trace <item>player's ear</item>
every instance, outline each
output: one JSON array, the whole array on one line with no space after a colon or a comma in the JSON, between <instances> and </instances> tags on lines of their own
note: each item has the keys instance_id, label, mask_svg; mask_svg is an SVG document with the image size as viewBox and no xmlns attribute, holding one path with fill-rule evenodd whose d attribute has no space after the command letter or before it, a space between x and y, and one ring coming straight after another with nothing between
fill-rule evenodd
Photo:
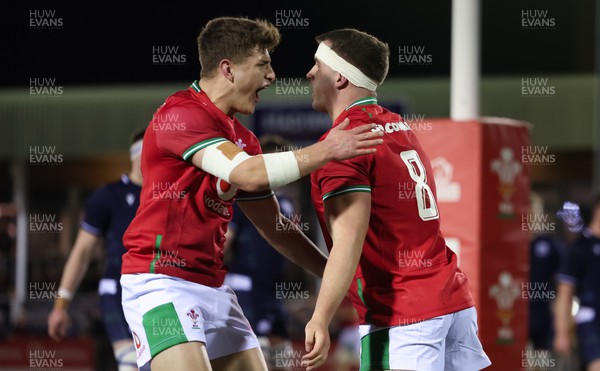
<instances>
[{"instance_id":1,"label":"player's ear","mask_svg":"<svg viewBox=\"0 0 600 371\"><path fill-rule=\"evenodd\" d=\"M234 77L232 70L232 65L231 61L227 59L222 59L219 63L218 67L219 73L225 77L227 79L232 82Z\"/></svg>"},{"instance_id":2,"label":"player's ear","mask_svg":"<svg viewBox=\"0 0 600 371\"><path fill-rule=\"evenodd\" d=\"M342 89L346 87L349 82L349 81L346 77L341 74L337 72L335 74L335 88L338 89Z\"/></svg>"}]
</instances>

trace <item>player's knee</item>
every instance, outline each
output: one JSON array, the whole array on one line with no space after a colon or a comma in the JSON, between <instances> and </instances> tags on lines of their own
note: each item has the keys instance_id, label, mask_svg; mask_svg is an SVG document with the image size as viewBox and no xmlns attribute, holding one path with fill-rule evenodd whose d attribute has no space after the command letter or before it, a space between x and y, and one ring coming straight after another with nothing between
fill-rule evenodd
<instances>
[{"instance_id":1,"label":"player's knee","mask_svg":"<svg viewBox=\"0 0 600 371\"><path fill-rule=\"evenodd\" d=\"M138 369L136 360L137 360L135 348L133 344L127 344L115 348L114 352L118 367L118 371L137 371Z\"/></svg>"}]
</instances>

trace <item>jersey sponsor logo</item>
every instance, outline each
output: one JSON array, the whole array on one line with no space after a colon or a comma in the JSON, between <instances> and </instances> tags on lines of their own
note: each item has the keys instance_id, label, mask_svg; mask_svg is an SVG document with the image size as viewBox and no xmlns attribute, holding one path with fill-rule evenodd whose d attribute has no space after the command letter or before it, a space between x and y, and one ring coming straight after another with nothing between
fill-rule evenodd
<instances>
[{"instance_id":1,"label":"jersey sponsor logo","mask_svg":"<svg viewBox=\"0 0 600 371\"><path fill-rule=\"evenodd\" d=\"M230 216L230 214L228 206L224 204L219 201L215 200L207 195L205 195L204 198L204 203L207 209L212 211L226 218Z\"/></svg>"},{"instance_id":2,"label":"jersey sponsor logo","mask_svg":"<svg viewBox=\"0 0 600 371\"><path fill-rule=\"evenodd\" d=\"M133 335L134 343L136 350L137 359L139 359L142 355L146 349L146 346L141 344L139 337L135 331L133 331Z\"/></svg>"},{"instance_id":3,"label":"jersey sponsor logo","mask_svg":"<svg viewBox=\"0 0 600 371\"><path fill-rule=\"evenodd\" d=\"M228 201L232 199L235 195L238 189L238 188L231 185L231 184L220 178L218 178L216 182L216 187L218 195L221 200Z\"/></svg>"},{"instance_id":4,"label":"jersey sponsor logo","mask_svg":"<svg viewBox=\"0 0 600 371\"><path fill-rule=\"evenodd\" d=\"M133 333L134 342L136 349L140 349L141 343L139 338L136 332L134 330Z\"/></svg>"},{"instance_id":5,"label":"jersey sponsor logo","mask_svg":"<svg viewBox=\"0 0 600 371\"><path fill-rule=\"evenodd\" d=\"M370 130L374 132L381 131L388 133L391 133L403 131L410 131L411 129L409 125L404 122L393 122L391 123L379 124L374 128Z\"/></svg>"}]
</instances>

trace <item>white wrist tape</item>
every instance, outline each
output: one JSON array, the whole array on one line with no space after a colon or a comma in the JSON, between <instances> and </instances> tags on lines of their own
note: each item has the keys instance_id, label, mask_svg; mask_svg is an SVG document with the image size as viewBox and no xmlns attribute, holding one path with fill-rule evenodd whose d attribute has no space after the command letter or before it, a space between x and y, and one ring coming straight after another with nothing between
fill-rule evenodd
<instances>
[{"instance_id":1,"label":"white wrist tape","mask_svg":"<svg viewBox=\"0 0 600 371\"><path fill-rule=\"evenodd\" d=\"M72 301L74 294L70 291L66 289L62 288L59 288L57 293L57 297L63 299L70 301Z\"/></svg>"},{"instance_id":2,"label":"white wrist tape","mask_svg":"<svg viewBox=\"0 0 600 371\"><path fill-rule=\"evenodd\" d=\"M285 152L262 154L270 186L271 189L275 189L293 182L300 179L300 170L294 152L290 151Z\"/></svg>"},{"instance_id":3,"label":"white wrist tape","mask_svg":"<svg viewBox=\"0 0 600 371\"><path fill-rule=\"evenodd\" d=\"M355 66L348 62L340 56L327 45L323 42L321 42L318 47L314 57L316 57L332 69L348 79L352 84L358 87L364 88L370 91L375 91L379 84L367 76Z\"/></svg>"},{"instance_id":4,"label":"white wrist tape","mask_svg":"<svg viewBox=\"0 0 600 371\"><path fill-rule=\"evenodd\" d=\"M231 173L236 166L248 159L252 157L231 142L227 141L225 142L220 142L209 146L204 149L203 157L201 166L203 170L229 183Z\"/></svg>"}]
</instances>

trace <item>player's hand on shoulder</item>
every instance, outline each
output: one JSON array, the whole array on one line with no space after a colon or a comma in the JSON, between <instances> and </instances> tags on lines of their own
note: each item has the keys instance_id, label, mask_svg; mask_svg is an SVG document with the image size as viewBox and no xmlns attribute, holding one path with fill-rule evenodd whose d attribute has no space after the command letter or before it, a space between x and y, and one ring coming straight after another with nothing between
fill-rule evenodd
<instances>
[{"instance_id":1,"label":"player's hand on shoulder","mask_svg":"<svg viewBox=\"0 0 600 371\"><path fill-rule=\"evenodd\" d=\"M375 147L383 142L381 138L383 132L378 130L372 131L377 126L374 124L369 124L361 125L351 129L346 129L351 122L347 117L345 120L331 130L324 141L327 145L327 149L334 161L338 161L343 160L361 155L370 154L376 152Z\"/></svg>"}]
</instances>

